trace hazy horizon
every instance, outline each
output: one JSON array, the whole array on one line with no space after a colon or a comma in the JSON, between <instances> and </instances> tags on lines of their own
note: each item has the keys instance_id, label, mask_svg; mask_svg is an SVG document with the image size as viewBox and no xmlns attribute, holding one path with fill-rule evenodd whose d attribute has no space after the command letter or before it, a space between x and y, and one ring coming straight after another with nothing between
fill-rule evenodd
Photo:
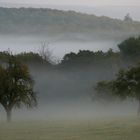
<instances>
[{"instance_id":1,"label":"hazy horizon","mask_svg":"<svg viewBox=\"0 0 140 140\"><path fill-rule=\"evenodd\" d=\"M50 4L44 3L25 3L6 1L4 2L0 0L0 7L9 7L7 8L14 7L18 8L22 7L29 8L29 7L38 8L48 8L62 10L66 11L71 10L78 12L90 14L93 14L97 16L105 16L113 18L122 19L123 19L126 14L129 13L131 17L135 20L140 21L140 15L137 13L140 13L140 5L112 5L79 5L74 3L72 4L61 4L63 3L58 4L54 4L48 3Z\"/></svg>"},{"instance_id":2,"label":"hazy horizon","mask_svg":"<svg viewBox=\"0 0 140 140\"><path fill-rule=\"evenodd\" d=\"M112 0L93 0L95 1L87 0L70 0L72 1L68 0L46 0L48 1L44 0L25 0L24 2L21 0L0 0L0 2L7 2L14 3L29 4L49 4L64 5L85 5L89 6L93 5L91 6L100 5L128 5L126 6L131 5L139 5L140 7L140 1L138 0L132 0L134 1L128 0L120 0L116 1Z\"/></svg>"},{"instance_id":3,"label":"hazy horizon","mask_svg":"<svg viewBox=\"0 0 140 140\"><path fill-rule=\"evenodd\" d=\"M0 125L0 140L123 140L140 140L140 73L140 65L138 65L140 58L140 0L72 0L0 0Z\"/></svg>"}]
</instances>

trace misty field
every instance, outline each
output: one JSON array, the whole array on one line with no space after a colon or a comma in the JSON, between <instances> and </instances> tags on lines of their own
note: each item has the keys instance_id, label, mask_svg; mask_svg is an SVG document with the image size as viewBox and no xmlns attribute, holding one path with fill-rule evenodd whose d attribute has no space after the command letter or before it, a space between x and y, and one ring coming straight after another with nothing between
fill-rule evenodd
<instances>
[{"instance_id":1,"label":"misty field","mask_svg":"<svg viewBox=\"0 0 140 140\"><path fill-rule=\"evenodd\" d=\"M140 121L137 117L137 119L126 119L122 118L124 119L101 120L87 121L52 121L34 122L36 121L28 122L17 122L8 124L4 123L0 123L0 140L139 140L140 138Z\"/></svg>"}]
</instances>

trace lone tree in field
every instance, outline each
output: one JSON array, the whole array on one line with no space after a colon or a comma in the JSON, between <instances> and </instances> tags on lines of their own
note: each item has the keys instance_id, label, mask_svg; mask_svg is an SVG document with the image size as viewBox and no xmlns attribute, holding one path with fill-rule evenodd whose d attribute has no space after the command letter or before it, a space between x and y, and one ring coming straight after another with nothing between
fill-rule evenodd
<instances>
[{"instance_id":1,"label":"lone tree in field","mask_svg":"<svg viewBox=\"0 0 140 140\"><path fill-rule=\"evenodd\" d=\"M10 122L11 120L11 116L12 110L14 107L18 107L19 108L23 105L27 106L28 107L32 107L37 105L37 100L36 95L33 89L34 83L31 77L27 66L18 61L17 58L11 55L9 55L8 61L4 63L1 63L0 68L0 103L4 108L7 114L7 121Z\"/></svg>"},{"instance_id":2,"label":"lone tree in field","mask_svg":"<svg viewBox=\"0 0 140 140\"><path fill-rule=\"evenodd\" d=\"M116 80L113 81L113 88L112 88L114 93L120 97L126 99L124 98L130 97L134 98L139 101L138 115L140 115L140 63L139 65L128 69L129 70L121 70L118 74Z\"/></svg>"}]
</instances>

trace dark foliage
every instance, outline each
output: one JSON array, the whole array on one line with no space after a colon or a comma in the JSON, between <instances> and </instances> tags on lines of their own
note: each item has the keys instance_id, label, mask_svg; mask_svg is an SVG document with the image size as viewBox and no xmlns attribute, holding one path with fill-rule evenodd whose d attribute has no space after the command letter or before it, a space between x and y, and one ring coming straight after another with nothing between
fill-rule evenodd
<instances>
[{"instance_id":1,"label":"dark foliage","mask_svg":"<svg viewBox=\"0 0 140 140\"><path fill-rule=\"evenodd\" d=\"M28 107L32 107L36 105L37 103L37 99L36 94L33 89L34 83L34 82L31 76L30 75L28 68L25 64L21 63L17 58L9 54L8 61L3 62L0 67L0 103L4 108L7 113L7 120L10 121L11 119L11 112L14 107L22 107L20 106L25 105Z\"/></svg>"}]
</instances>

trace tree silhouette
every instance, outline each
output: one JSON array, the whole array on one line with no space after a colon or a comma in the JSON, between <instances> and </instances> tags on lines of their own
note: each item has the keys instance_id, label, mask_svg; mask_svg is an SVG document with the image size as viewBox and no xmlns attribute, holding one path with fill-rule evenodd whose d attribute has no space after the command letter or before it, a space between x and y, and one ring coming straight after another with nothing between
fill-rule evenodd
<instances>
[{"instance_id":1,"label":"tree silhouette","mask_svg":"<svg viewBox=\"0 0 140 140\"><path fill-rule=\"evenodd\" d=\"M124 21L128 22L132 22L133 20L130 15L128 12L124 18Z\"/></svg>"},{"instance_id":2,"label":"tree silhouette","mask_svg":"<svg viewBox=\"0 0 140 140\"><path fill-rule=\"evenodd\" d=\"M93 100L98 101L105 103L109 101L110 103L110 101L114 101L116 98L113 96L112 91L112 81L101 81L99 82L98 82L96 86L94 88L95 91L93 96Z\"/></svg>"},{"instance_id":3,"label":"tree silhouette","mask_svg":"<svg viewBox=\"0 0 140 140\"><path fill-rule=\"evenodd\" d=\"M113 88L113 93L114 93L120 97L125 99L125 98L129 97L134 98L139 101L138 115L140 115L140 64L137 66L133 67L126 70L123 70L119 71L119 72L116 79L113 81L113 85L112 90Z\"/></svg>"},{"instance_id":4,"label":"tree silhouette","mask_svg":"<svg viewBox=\"0 0 140 140\"><path fill-rule=\"evenodd\" d=\"M125 59L127 63L127 61L131 62L138 63L138 62L140 58L140 37L131 37L125 40L121 43L118 45L118 46L120 50L120 52L123 58L124 61Z\"/></svg>"},{"instance_id":5,"label":"tree silhouette","mask_svg":"<svg viewBox=\"0 0 140 140\"><path fill-rule=\"evenodd\" d=\"M29 72L28 67L24 64L17 60L17 58L11 55L9 55L8 61L5 62L0 65L0 102L1 104L4 108L7 114L7 121L10 122L11 120L11 116L12 110L14 107L18 107L19 108L23 105L25 105L27 107L32 107L37 105L37 99L36 94L33 89L34 83L34 82Z\"/></svg>"}]
</instances>

